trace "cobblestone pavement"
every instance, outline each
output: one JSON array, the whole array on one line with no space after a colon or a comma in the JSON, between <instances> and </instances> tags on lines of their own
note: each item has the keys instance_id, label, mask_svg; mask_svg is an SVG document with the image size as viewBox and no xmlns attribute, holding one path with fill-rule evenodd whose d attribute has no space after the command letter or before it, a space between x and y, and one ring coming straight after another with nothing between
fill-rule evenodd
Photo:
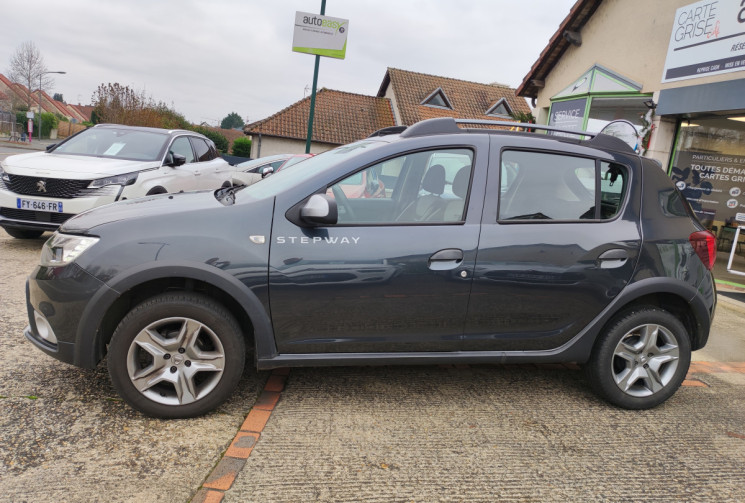
<instances>
[{"instance_id":1,"label":"cobblestone pavement","mask_svg":"<svg viewBox=\"0 0 745 503\"><path fill-rule=\"evenodd\" d=\"M745 359L742 328L745 312L738 304L720 302L710 347L696 353L688 381L671 400L651 411L626 411L608 405L591 394L580 373L571 366L428 366L297 369L245 374L239 392L217 412L195 420L155 421L131 410L117 398L103 366L90 371L68 366L37 351L21 336L25 321L24 279L36 264L42 241L13 240L0 230L0 338L5 344L0 360L0 492L7 501L131 501L135 502L274 501L742 501L745 488Z\"/></svg>"}]
</instances>

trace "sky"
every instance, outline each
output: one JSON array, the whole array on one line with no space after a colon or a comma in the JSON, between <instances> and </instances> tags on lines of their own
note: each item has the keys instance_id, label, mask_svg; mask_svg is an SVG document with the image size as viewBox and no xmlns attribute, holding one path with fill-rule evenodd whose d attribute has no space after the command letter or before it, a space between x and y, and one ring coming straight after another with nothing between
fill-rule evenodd
<instances>
[{"instance_id":1,"label":"sky","mask_svg":"<svg viewBox=\"0 0 745 503\"><path fill-rule=\"evenodd\" d=\"M66 102L88 104L98 85L119 82L167 104L193 122L216 125L232 111L252 123L275 113L308 95L313 80L314 56L291 52L295 11L320 13L321 0L68 0L64 2L45 0L23 3L3 0L0 72L8 75L11 56L21 43L32 40L39 49L49 71L66 71L66 75L53 75L54 86L47 93L62 93ZM325 15L349 20L346 59L321 58L318 87L375 96L388 67L484 83L500 82L517 88L576 0L327 0Z\"/></svg>"}]
</instances>

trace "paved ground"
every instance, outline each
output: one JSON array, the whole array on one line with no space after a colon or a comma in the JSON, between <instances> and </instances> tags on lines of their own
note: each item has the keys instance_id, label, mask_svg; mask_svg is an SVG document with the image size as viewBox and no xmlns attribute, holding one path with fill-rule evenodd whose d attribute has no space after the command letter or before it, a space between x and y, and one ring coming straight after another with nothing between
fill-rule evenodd
<instances>
[{"instance_id":1,"label":"paved ground","mask_svg":"<svg viewBox=\"0 0 745 503\"><path fill-rule=\"evenodd\" d=\"M653 411L632 412L610 407L590 393L579 371L562 368L472 366L293 369L288 375L246 372L239 393L216 413L194 420L162 421L145 418L118 401L104 368L82 370L60 363L34 349L20 334L26 323L23 290L25 278L37 261L42 241L12 240L0 229L0 338L4 343L0 361L0 495L11 502L74 501L257 501L742 501L745 490L745 364L718 364L745 361L745 309L735 301L722 299L709 347L695 354L689 382L667 403Z\"/></svg>"}]
</instances>

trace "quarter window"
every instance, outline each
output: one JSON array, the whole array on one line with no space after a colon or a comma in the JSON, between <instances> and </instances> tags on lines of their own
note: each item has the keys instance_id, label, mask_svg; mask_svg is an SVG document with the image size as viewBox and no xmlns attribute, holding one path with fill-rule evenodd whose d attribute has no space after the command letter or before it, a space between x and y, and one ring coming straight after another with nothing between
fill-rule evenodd
<instances>
[{"instance_id":1,"label":"quarter window","mask_svg":"<svg viewBox=\"0 0 745 503\"><path fill-rule=\"evenodd\" d=\"M627 184L628 172L625 167L614 163L600 162L587 158L534 152L506 151L502 157L500 177L499 221L524 220L548 220L567 221L609 219L617 215L621 207Z\"/></svg>"}]
</instances>

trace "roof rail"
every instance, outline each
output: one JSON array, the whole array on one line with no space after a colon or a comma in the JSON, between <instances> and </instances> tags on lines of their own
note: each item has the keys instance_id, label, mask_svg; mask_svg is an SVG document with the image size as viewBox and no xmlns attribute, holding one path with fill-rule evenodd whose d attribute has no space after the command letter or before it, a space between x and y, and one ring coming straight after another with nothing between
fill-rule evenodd
<instances>
[{"instance_id":1,"label":"roof rail","mask_svg":"<svg viewBox=\"0 0 745 503\"><path fill-rule=\"evenodd\" d=\"M558 132L580 136L595 137L598 133L593 133L530 123L524 123L508 121L499 121L472 119L456 119L448 117L425 120L412 125L401 134L402 137L409 137L424 136L434 134L451 134L463 131L457 126L460 124L469 125L485 125L492 126L513 127L554 132Z\"/></svg>"},{"instance_id":2,"label":"roof rail","mask_svg":"<svg viewBox=\"0 0 745 503\"><path fill-rule=\"evenodd\" d=\"M386 136L386 135L397 134L401 133L408 128L406 126L393 126L384 128L378 130L369 135L368 138Z\"/></svg>"}]
</instances>

